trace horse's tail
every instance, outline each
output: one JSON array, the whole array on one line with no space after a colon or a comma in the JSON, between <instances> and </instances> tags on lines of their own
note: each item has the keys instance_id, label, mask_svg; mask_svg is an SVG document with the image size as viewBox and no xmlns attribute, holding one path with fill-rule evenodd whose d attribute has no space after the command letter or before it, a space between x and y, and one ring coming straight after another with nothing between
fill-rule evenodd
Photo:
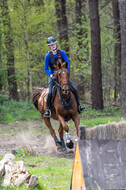
<instances>
[{"instance_id":1,"label":"horse's tail","mask_svg":"<svg viewBox=\"0 0 126 190\"><path fill-rule=\"evenodd\" d=\"M41 95L41 92L45 89L43 88L37 88L34 92L32 98L33 103L36 109L38 110L38 100Z\"/></svg>"}]
</instances>

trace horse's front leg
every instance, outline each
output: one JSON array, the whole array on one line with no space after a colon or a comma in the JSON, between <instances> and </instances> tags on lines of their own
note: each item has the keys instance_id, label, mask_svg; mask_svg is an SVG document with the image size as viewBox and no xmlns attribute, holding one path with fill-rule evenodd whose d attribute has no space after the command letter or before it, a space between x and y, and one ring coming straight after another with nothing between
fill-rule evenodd
<instances>
[{"instance_id":1,"label":"horse's front leg","mask_svg":"<svg viewBox=\"0 0 126 190\"><path fill-rule=\"evenodd\" d=\"M77 136L79 137L79 132L80 118L78 113L72 117L73 122L75 123L76 131Z\"/></svg>"},{"instance_id":2,"label":"horse's front leg","mask_svg":"<svg viewBox=\"0 0 126 190\"><path fill-rule=\"evenodd\" d=\"M66 146L70 149L72 149L74 145L73 141L72 140L69 132L69 128L65 121L64 117L63 117L60 115L58 115L58 119L61 124L62 125L64 130L65 130L66 134L66 141L67 139Z\"/></svg>"},{"instance_id":3,"label":"horse's front leg","mask_svg":"<svg viewBox=\"0 0 126 190\"><path fill-rule=\"evenodd\" d=\"M66 149L66 147L63 136L64 136L64 133L62 124L60 122L58 133L59 131L60 142L62 146L62 151L65 151Z\"/></svg>"},{"instance_id":4,"label":"horse's front leg","mask_svg":"<svg viewBox=\"0 0 126 190\"><path fill-rule=\"evenodd\" d=\"M60 142L59 141L53 128L50 121L50 118L47 118L43 117L45 123L49 129L50 131L51 136L54 138L54 141L57 147L57 150L59 150L59 152L62 147Z\"/></svg>"}]
</instances>

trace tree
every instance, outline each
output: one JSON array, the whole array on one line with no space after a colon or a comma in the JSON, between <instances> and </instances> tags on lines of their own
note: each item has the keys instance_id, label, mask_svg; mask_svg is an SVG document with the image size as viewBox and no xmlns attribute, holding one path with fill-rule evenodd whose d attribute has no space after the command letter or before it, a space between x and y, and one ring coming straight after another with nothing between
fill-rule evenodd
<instances>
[{"instance_id":1,"label":"tree","mask_svg":"<svg viewBox=\"0 0 126 190\"><path fill-rule=\"evenodd\" d=\"M0 93L2 90L2 65L1 67L2 63L1 65L2 61L2 57L1 59L2 53L1 54L2 50L2 31L0 26ZM0 18L0 25L1 27L1 22L2 22Z\"/></svg>"},{"instance_id":2,"label":"tree","mask_svg":"<svg viewBox=\"0 0 126 190\"><path fill-rule=\"evenodd\" d=\"M89 8L90 16L91 34L91 51L92 51L91 55L92 73L92 108L97 109L103 109L103 99L102 84L102 80L101 63L101 48L100 31L100 23L99 19L98 4L98 0L89 0Z\"/></svg>"},{"instance_id":3,"label":"tree","mask_svg":"<svg viewBox=\"0 0 126 190\"><path fill-rule=\"evenodd\" d=\"M34 0L34 4L39 7L40 6L42 5L43 6L44 4L43 0Z\"/></svg>"},{"instance_id":4,"label":"tree","mask_svg":"<svg viewBox=\"0 0 126 190\"><path fill-rule=\"evenodd\" d=\"M66 13L66 0L55 0L55 6L56 10L57 22L59 37L61 46L68 55L69 53L69 45L68 30L68 25Z\"/></svg>"},{"instance_id":5,"label":"tree","mask_svg":"<svg viewBox=\"0 0 126 190\"><path fill-rule=\"evenodd\" d=\"M86 2L81 0L75 0L75 17L76 21L75 28L75 39L77 47L76 48L76 52L77 58L76 63L77 63L75 67L76 67L78 71L76 79L76 86L78 90L80 96L81 94L84 98L85 92L85 77L84 72L85 72L84 68L85 62L86 64L88 57L87 59L88 44L86 40L87 38L87 28L84 26L86 22L86 17L85 13L83 9L85 9Z\"/></svg>"},{"instance_id":6,"label":"tree","mask_svg":"<svg viewBox=\"0 0 126 190\"><path fill-rule=\"evenodd\" d=\"M78 0L74 1L76 2L75 10L76 16L76 24L79 25L79 29L77 28L78 43L79 48L82 48L82 39L83 31L81 25L82 27L82 0Z\"/></svg>"},{"instance_id":7,"label":"tree","mask_svg":"<svg viewBox=\"0 0 126 190\"><path fill-rule=\"evenodd\" d=\"M116 104L117 98L120 92L121 80L121 43L120 28L120 18L119 7L118 0L112 0L113 17L114 21L114 37L116 42L115 43L115 48L114 46L115 51L114 52L115 60L114 75L115 86L114 87L114 101Z\"/></svg>"},{"instance_id":8,"label":"tree","mask_svg":"<svg viewBox=\"0 0 126 190\"><path fill-rule=\"evenodd\" d=\"M126 1L124 0L120 0L120 5L119 3L120 9L120 16L121 32L121 77L122 75L121 80L121 102L122 114L123 116L126 115Z\"/></svg>"},{"instance_id":9,"label":"tree","mask_svg":"<svg viewBox=\"0 0 126 190\"><path fill-rule=\"evenodd\" d=\"M23 10L24 16L23 14L24 20L24 40L26 52L27 60L27 68L28 76L27 85L27 89L28 95L27 93L28 99L28 101L30 101L32 93L32 78L30 64L30 56L29 47L28 38L27 25L27 21L26 17L27 7L28 6L26 0L24 0L23 3Z\"/></svg>"},{"instance_id":10,"label":"tree","mask_svg":"<svg viewBox=\"0 0 126 190\"><path fill-rule=\"evenodd\" d=\"M1 8L3 24L4 26L4 32L5 42L7 58L7 66L8 78L8 82L10 98L13 98L15 100L19 100L19 98L17 90L17 85L15 71L14 54L14 50L13 37L11 28L10 15L9 17L8 1L6 0L1 0L0 4Z\"/></svg>"}]
</instances>

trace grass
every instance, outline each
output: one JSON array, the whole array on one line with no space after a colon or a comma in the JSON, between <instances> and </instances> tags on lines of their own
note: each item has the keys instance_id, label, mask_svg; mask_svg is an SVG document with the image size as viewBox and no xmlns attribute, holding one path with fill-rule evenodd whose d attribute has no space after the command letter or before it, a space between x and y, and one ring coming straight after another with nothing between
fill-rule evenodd
<instances>
[{"instance_id":1,"label":"grass","mask_svg":"<svg viewBox=\"0 0 126 190\"><path fill-rule=\"evenodd\" d=\"M80 124L83 125L87 126L88 127L92 127L96 125L105 124L107 124L109 122L119 122L121 119L121 111L120 107L116 106L112 106L108 107L103 110L95 110L90 107L87 107L87 109L83 114L81 117L81 121Z\"/></svg>"},{"instance_id":2,"label":"grass","mask_svg":"<svg viewBox=\"0 0 126 190\"><path fill-rule=\"evenodd\" d=\"M16 159L18 160L22 160L23 159L26 164L27 169L31 174L35 174L38 178L38 183L39 183L37 187L33 188L35 190L69 190L70 188L71 179L73 163L73 160L72 160L65 158L44 157L28 156L25 158L22 157L22 154L17 153ZM10 101L3 101L0 107L0 123L8 123L25 122L37 120L41 120L40 112L36 110L33 105L32 102L22 102L24 101L16 102L12 100ZM92 127L96 125L102 124L106 124L109 122L117 122L121 120L121 111L120 107L116 106L112 106L104 109L103 111L99 110L94 110L89 106L88 105L86 111L81 114L80 119L80 125L83 125L88 127ZM25 185L21 187L12 187L5 188L0 185L0 190L26 190L26 185ZM70 132L76 133L75 128L73 122L69 122ZM0 133L1 133L9 129L10 128L1 127L0 129ZM44 127L46 130L46 126L42 122L42 128ZM39 134L41 130L36 129L34 129L37 130ZM23 125L23 126L25 130L25 125ZM48 129L47 132L49 133Z\"/></svg>"},{"instance_id":3,"label":"grass","mask_svg":"<svg viewBox=\"0 0 126 190\"><path fill-rule=\"evenodd\" d=\"M38 186L37 186L32 189L37 190L68 190L70 189L71 177L73 164L73 160L62 158L44 157L26 156L26 158L23 158L18 156L17 155L16 160L24 160L25 164L26 162L26 167L28 171L32 174L36 175L38 178ZM1 186L0 185L0 190L12 190L10 189L17 190L26 190L26 186L28 185L24 185L21 187L12 187L11 189L11 186L7 188L7 187L5 188Z\"/></svg>"},{"instance_id":4,"label":"grass","mask_svg":"<svg viewBox=\"0 0 126 190\"><path fill-rule=\"evenodd\" d=\"M37 111L32 103L33 102L22 102L24 101L17 102L12 100L10 101L4 101L0 107L0 123L15 123L21 121L25 122L35 120L41 120L41 116L38 110ZM89 106L87 106L87 109L83 113L81 116L81 125L84 125L88 127L91 127L95 125L104 124L110 122L116 121L116 122L120 121L121 117L121 111L120 107L116 106L112 106L99 111L100 110L94 110ZM71 122L70 125L71 126L72 126Z\"/></svg>"},{"instance_id":5,"label":"grass","mask_svg":"<svg viewBox=\"0 0 126 190\"><path fill-rule=\"evenodd\" d=\"M37 157L36 163L38 166L38 168L28 168L28 171L29 169L32 174L32 172L39 177L39 184L43 184L47 189L52 190L56 189L59 190L64 190L62 189L69 190L70 188L70 184L72 169L73 161L68 159L62 158L56 159L58 158L42 157L44 158L39 157L38 159ZM35 162L32 157L31 159L30 157L30 163L28 159L28 161L31 165L32 160L34 165Z\"/></svg>"},{"instance_id":6,"label":"grass","mask_svg":"<svg viewBox=\"0 0 126 190\"><path fill-rule=\"evenodd\" d=\"M31 103L33 102L25 102L21 101L17 102L12 100L8 101L4 101L0 107L0 122L3 123L1 122L10 123L15 123L17 121L22 121L35 120L39 120L41 117L38 111L35 109L33 104Z\"/></svg>"}]
</instances>

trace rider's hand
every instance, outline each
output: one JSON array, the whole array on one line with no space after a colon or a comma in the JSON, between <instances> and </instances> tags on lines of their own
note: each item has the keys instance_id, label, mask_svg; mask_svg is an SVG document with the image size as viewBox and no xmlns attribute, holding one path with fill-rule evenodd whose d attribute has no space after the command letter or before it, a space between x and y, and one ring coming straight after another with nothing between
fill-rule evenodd
<instances>
[{"instance_id":1,"label":"rider's hand","mask_svg":"<svg viewBox=\"0 0 126 190\"><path fill-rule=\"evenodd\" d=\"M55 79L55 78L52 74L49 76L53 79Z\"/></svg>"}]
</instances>

